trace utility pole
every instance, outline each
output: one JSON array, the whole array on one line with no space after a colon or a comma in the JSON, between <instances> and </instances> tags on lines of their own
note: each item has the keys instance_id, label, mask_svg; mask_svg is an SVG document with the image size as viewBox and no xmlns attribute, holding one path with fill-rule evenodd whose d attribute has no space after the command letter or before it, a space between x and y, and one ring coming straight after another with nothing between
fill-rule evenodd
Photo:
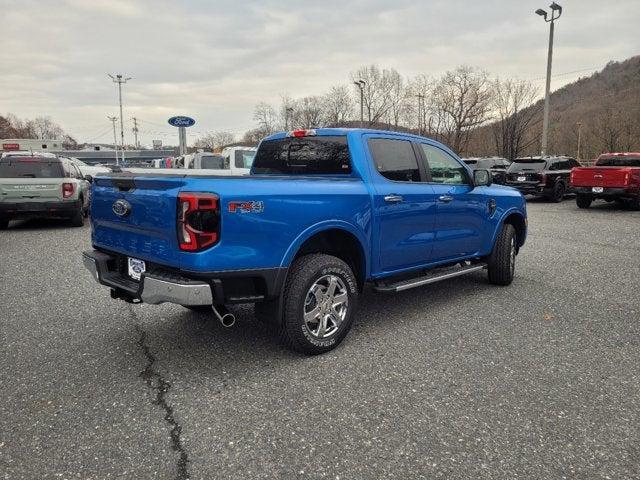
<instances>
[{"instance_id":1,"label":"utility pole","mask_svg":"<svg viewBox=\"0 0 640 480\"><path fill-rule=\"evenodd\" d=\"M538 9L535 13L543 17L546 23L550 23L549 40L547 64L545 95L543 122L543 128L541 146L541 155L543 156L547 154L548 139L549 115L550 85L553 47L554 27L554 22L562 15L562 7L553 1L550 6L551 10L551 18L548 18L548 13L542 9Z\"/></svg>"},{"instance_id":2,"label":"utility pole","mask_svg":"<svg viewBox=\"0 0 640 480\"><path fill-rule=\"evenodd\" d=\"M124 143L123 113L122 100L122 84L126 83L129 80L131 80L131 77L123 78L122 74L117 74L115 77L109 73L108 75L112 80L113 82L118 84L119 99L120 119L120 126L122 155L122 160L123 166L125 162Z\"/></svg>"},{"instance_id":3,"label":"utility pole","mask_svg":"<svg viewBox=\"0 0 640 480\"><path fill-rule=\"evenodd\" d=\"M417 95L418 101L418 133L419 135L423 135L422 122L422 108L424 96L423 94L419 94Z\"/></svg>"},{"instance_id":4,"label":"utility pole","mask_svg":"<svg viewBox=\"0 0 640 480\"><path fill-rule=\"evenodd\" d=\"M576 124L578 128L577 148L577 152L576 159L579 163L580 162L580 158L581 150L580 152L581 146L581 132L582 122L577 122Z\"/></svg>"},{"instance_id":5,"label":"utility pole","mask_svg":"<svg viewBox=\"0 0 640 480\"><path fill-rule=\"evenodd\" d=\"M119 163L118 154L118 149L116 131L116 124L118 117L114 116L107 116L108 120L112 122L113 126L114 143L115 155L116 165L120 164Z\"/></svg>"},{"instance_id":6,"label":"utility pole","mask_svg":"<svg viewBox=\"0 0 640 480\"><path fill-rule=\"evenodd\" d=\"M134 142L136 149L139 149L138 138L138 132L137 119L136 117L132 117L132 118L134 125L133 129L132 130L134 134L135 142Z\"/></svg>"},{"instance_id":7,"label":"utility pole","mask_svg":"<svg viewBox=\"0 0 640 480\"><path fill-rule=\"evenodd\" d=\"M358 80L353 83L359 88L360 92L360 127L363 128L364 126L364 90L366 83L364 80Z\"/></svg>"}]
</instances>

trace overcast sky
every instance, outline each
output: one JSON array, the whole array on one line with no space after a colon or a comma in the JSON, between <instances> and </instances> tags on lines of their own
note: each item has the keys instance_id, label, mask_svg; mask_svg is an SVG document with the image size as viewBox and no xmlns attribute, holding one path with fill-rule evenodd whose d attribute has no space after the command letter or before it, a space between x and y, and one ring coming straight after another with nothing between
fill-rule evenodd
<instances>
[{"instance_id":1,"label":"overcast sky","mask_svg":"<svg viewBox=\"0 0 640 480\"><path fill-rule=\"evenodd\" d=\"M468 0L250 1L71 0L61 1L0 0L0 114L10 112L22 117L48 115L79 140L108 142L112 137L106 115L117 115L117 92L106 73L122 73L133 78L124 88L126 140L132 142L130 116L141 118L142 141L160 138L166 144L177 144L177 130L167 125L166 118L177 114L192 115L198 123L189 130L190 139L210 130L228 130L239 136L253 126L253 106L261 100L277 104L282 94L297 96L321 94L333 85L348 82L350 72L367 63L394 68L407 77L422 73L435 76L462 63L480 67L495 75L533 80L542 87L544 83L548 27L533 11L548 4L541 0ZM621 60L640 53L640 0L559 0L565 11L556 26L553 89L602 67L610 60Z\"/></svg>"}]
</instances>

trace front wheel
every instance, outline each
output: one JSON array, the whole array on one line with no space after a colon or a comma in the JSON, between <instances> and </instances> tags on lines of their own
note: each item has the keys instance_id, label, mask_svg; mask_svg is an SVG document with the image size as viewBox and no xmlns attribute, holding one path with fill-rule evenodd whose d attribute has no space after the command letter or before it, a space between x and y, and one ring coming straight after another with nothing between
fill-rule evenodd
<instances>
[{"instance_id":1,"label":"front wheel","mask_svg":"<svg viewBox=\"0 0 640 480\"><path fill-rule=\"evenodd\" d=\"M578 207L579 208L584 209L589 208L593 200L592 196L587 194L577 194L576 199L576 203Z\"/></svg>"},{"instance_id":2,"label":"front wheel","mask_svg":"<svg viewBox=\"0 0 640 480\"><path fill-rule=\"evenodd\" d=\"M516 233L512 224L504 224L498 236L494 245L493 250L488 260L488 275L490 283L505 286L512 283L515 271L515 262L517 249L516 244Z\"/></svg>"},{"instance_id":3,"label":"front wheel","mask_svg":"<svg viewBox=\"0 0 640 480\"><path fill-rule=\"evenodd\" d=\"M294 262L287 277L284 287L282 321L280 327L280 338L287 347L305 354L312 355L328 352L340 344L351 328L358 300L358 286L354 274L348 265L339 258L323 254L312 254L301 257Z\"/></svg>"}]
</instances>

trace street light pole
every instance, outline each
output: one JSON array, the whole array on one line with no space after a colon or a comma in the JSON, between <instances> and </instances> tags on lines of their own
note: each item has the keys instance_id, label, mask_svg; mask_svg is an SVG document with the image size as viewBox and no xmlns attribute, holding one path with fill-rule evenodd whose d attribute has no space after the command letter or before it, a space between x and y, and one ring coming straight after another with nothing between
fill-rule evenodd
<instances>
[{"instance_id":1,"label":"street light pole","mask_svg":"<svg viewBox=\"0 0 640 480\"><path fill-rule=\"evenodd\" d=\"M550 6L551 10L551 17L548 19L548 13L542 9L538 9L535 13L543 17L546 23L550 23L549 40L547 64L546 81L543 120L543 128L541 146L541 156L547 155L548 139L549 116L550 86L552 63L554 28L554 22L562 15L562 7L553 1Z\"/></svg>"},{"instance_id":2,"label":"street light pole","mask_svg":"<svg viewBox=\"0 0 640 480\"><path fill-rule=\"evenodd\" d=\"M113 126L114 145L116 165L118 165L118 149L116 131L116 127L117 117L115 116L107 116L108 120L112 122Z\"/></svg>"},{"instance_id":3,"label":"street light pole","mask_svg":"<svg viewBox=\"0 0 640 480\"><path fill-rule=\"evenodd\" d=\"M576 159L579 163L580 161L581 137L581 132L582 122L577 122L576 124L578 128L577 148L577 152Z\"/></svg>"},{"instance_id":4,"label":"street light pole","mask_svg":"<svg viewBox=\"0 0 640 480\"><path fill-rule=\"evenodd\" d=\"M366 84L367 83L363 80L358 80L353 83L359 88L360 92L360 127L363 128L364 126L364 88Z\"/></svg>"},{"instance_id":5,"label":"street light pole","mask_svg":"<svg viewBox=\"0 0 640 480\"><path fill-rule=\"evenodd\" d=\"M125 164L124 141L123 115L122 98L122 84L126 83L129 80L131 80L131 77L123 78L122 74L117 74L115 77L109 73L108 75L112 80L113 82L118 84L119 99L120 119L121 146L122 150L121 157L122 155L122 163Z\"/></svg>"}]
</instances>

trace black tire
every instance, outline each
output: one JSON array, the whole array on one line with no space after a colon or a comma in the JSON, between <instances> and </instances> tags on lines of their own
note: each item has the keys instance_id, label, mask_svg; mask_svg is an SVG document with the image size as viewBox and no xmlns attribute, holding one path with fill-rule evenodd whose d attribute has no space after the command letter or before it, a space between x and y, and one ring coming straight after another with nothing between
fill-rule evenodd
<instances>
[{"instance_id":1,"label":"black tire","mask_svg":"<svg viewBox=\"0 0 640 480\"><path fill-rule=\"evenodd\" d=\"M589 208L593 200L593 196L586 194L577 194L576 199L576 203L578 207L578 208L585 209Z\"/></svg>"},{"instance_id":2,"label":"black tire","mask_svg":"<svg viewBox=\"0 0 640 480\"><path fill-rule=\"evenodd\" d=\"M5 230L7 229L9 224L9 220L7 219L0 219L0 230Z\"/></svg>"},{"instance_id":3,"label":"black tire","mask_svg":"<svg viewBox=\"0 0 640 480\"><path fill-rule=\"evenodd\" d=\"M639 211L640 209L640 196L638 196L633 198L627 202L628 208L635 211Z\"/></svg>"},{"instance_id":4,"label":"black tire","mask_svg":"<svg viewBox=\"0 0 640 480\"><path fill-rule=\"evenodd\" d=\"M339 258L324 254L311 254L299 258L291 266L285 283L283 295L282 321L279 327L279 335L282 342L287 348L309 355L314 355L328 352L340 344L351 328L357 306L359 292L356 279L350 267ZM342 303L334 303L340 297ZM308 320L304 321L306 312ZM336 310L336 304L340 311Z\"/></svg>"},{"instance_id":5,"label":"black tire","mask_svg":"<svg viewBox=\"0 0 640 480\"><path fill-rule=\"evenodd\" d=\"M548 197L549 200L555 203L558 203L562 201L566 193L566 186L563 181L559 181L555 183L555 184L551 193Z\"/></svg>"},{"instance_id":6,"label":"black tire","mask_svg":"<svg viewBox=\"0 0 640 480\"><path fill-rule=\"evenodd\" d=\"M71 218L70 217L71 225L74 227L82 227L84 224L85 215L84 214L84 209L81 201L79 209L75 212Z\"/></svg>"},{"instance_id":7,"label":"black tire","mask_svg":"<svg viewBox=\"0 0 640 480\"><path fill-rule=\"evenodd\" d=\"M488 259L488 276L490 283L505 286L511 284L514 276L515 269L516 245L516 235L515 228L510 224L504 224L496 240L491 254Z\"/></svg>"}]
</instances>

